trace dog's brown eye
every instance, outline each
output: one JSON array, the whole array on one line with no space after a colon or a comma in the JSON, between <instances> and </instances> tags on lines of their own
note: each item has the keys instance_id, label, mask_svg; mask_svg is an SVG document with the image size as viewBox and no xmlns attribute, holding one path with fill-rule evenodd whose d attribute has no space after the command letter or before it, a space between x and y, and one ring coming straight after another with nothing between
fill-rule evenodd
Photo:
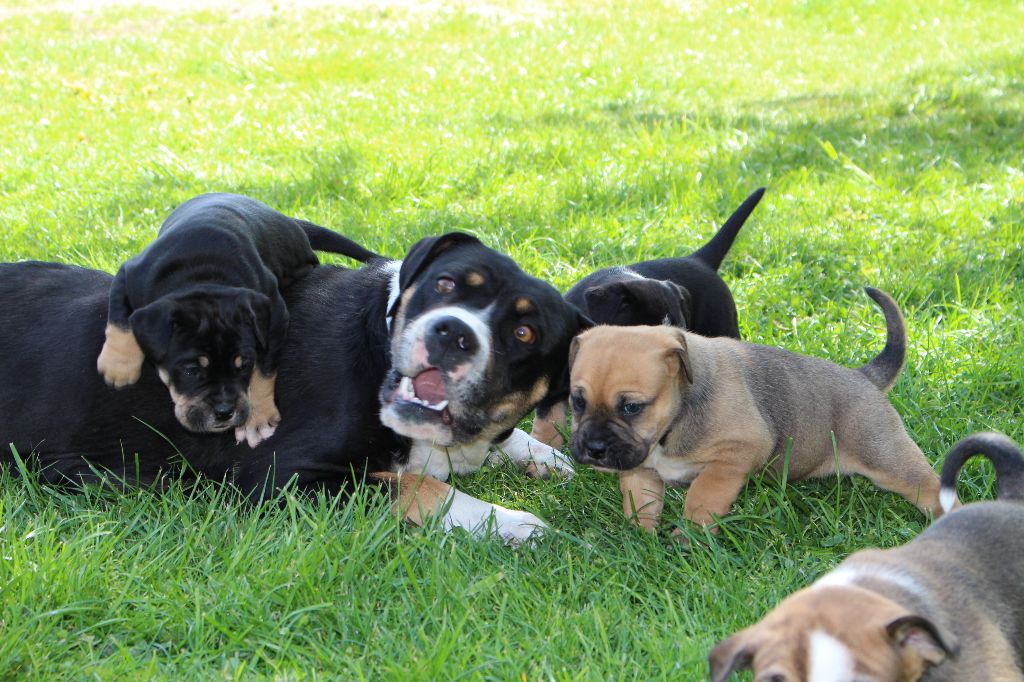
<instances>
[{"instance_id":1,"label":"dog's brown eye","mask_svg":"<svg viewBox=\"0 0 1024 682\"><path fill-rule=\"evenodd\" d=\"M638 415L645 407L643 403L633 402L627 402L622 405L621 410L624 417L632 417Z\"/></svg>"},{"instance_id":2,"label":"dog's brown eye","mask_svg":"<svg viewBox=\"0 0 1024 682\"><path fill-rule=\"evenodd\" d=\"M523 343L532 344L536 337L534 330L529 325L520 325L514 329L514 334L517 340Z\"/></svg>"},{"instance_id":3,"label":"dog's brown eye","mask_svg":"<svg viewBox=\"0 0 1024 682\"><path fill-rule=\"evenodd\" d=\"M438 279L435 287L437 292L444 294L451 294L455 289L455 283L451 278L443 277Z\"/></svg>"},{"instance_id":4,"label":"dog's brown eye","mask_svg":"<svg viewBox=\"0 0 1024 682\"><path fill-rule=\"evenodd\" d=\"M586 406L586 402L584 398L579 394L574 394L571 399L573 411L578 415L584 411Z\"/></svg>"}]
</instances>

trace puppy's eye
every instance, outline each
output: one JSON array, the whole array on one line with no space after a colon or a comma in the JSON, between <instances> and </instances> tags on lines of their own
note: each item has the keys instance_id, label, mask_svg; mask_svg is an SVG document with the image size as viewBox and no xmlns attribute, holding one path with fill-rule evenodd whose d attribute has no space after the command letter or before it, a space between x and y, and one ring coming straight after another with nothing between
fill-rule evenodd
<instances>
[{"instance_id":1,"label":"puppy's eye","mask_svg":"<svg viewBox=\"0 0 1024 682\"><path fill-rule=\"evenodd\" d=\"M183 367L180 369L182 375L188 377L197 377L202 372L202 368L198 364L193 365L191 364Z\"/></svg>"},{"instance_id":2,"label":"puppy's eye","mask_svg":"<svg viewBox=\"0 0 1024 682\"><path fill-rule=\"evenodd\" d=\"M451 294L455 289L455 282L450 278L446 277L442 277L437 280L435 287L436 291L442 294Z\"/></svg>"},{"instance_id":3,"label":"puppy's eye","mask_svg":"<svg viewBox=\"0 0 1024 682\"><path fill-rule=\"evenodd\" d=\"M532 327L525 325L520 325L513 330L513 334L517 340L523 343L530 344L534 342L536 335Z\"/></svg>"},{"instance_id":4,"label":"puppy's eye","mask_svg":"<svg viewBox=\"0 0 1024 682\"><path fill-rule=\"evenodd\" d=\"M578 414L582 413L586 407L586 402L584 398L579 394L574 394L571 399L573 411Z\"/></svg>"},{"instance_id":5,"label":"puppy's eye","mask_svg":"<svg viewBox=\"0 0 1024 682\"><path fill-rule=\"evenodd\" d=\"M626 417L632 417L641 413L645 406L643 403L635 402L627 402L622 405L621 410L622 415Z\"/></svg>"}]
</instances>

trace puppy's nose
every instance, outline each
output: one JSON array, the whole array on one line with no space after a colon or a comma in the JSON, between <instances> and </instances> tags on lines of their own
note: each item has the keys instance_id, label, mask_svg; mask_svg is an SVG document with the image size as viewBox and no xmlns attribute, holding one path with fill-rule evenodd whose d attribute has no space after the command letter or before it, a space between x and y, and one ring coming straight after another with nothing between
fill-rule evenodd
<instances>
[{"instance_id":1,"label":"puppy's nose","mask_svg":"<svg viewBox=\"0 0 1024 682\"><path fill-rule=\"evenodd\" d=\"M213 406L214 417L219 421L228 421L234 414L234 405L230 403L218 403Z\"/></svg>"},{"instance_id":2,"label":"puppy's nose","mask_svg":"<svg viewBox=\"0 0 1024 682\"><path fill-rule=\"evenodd\" d=\"M470 355L478 349L479 343L476 336L468 324L456 317L448 316L435 320L428 331L426 339L428 350L433 346L447 354Z\"/></svg>"},{"instance_id":3,"label":"puppy's nose","mask_svg":"<svg viewBox=\"0 0 1024 682\"><path fill-rule=\"evenodd\" d=\"M588 456L596 460L602 459L607 449L607 444L604 440L594 439L587 439L583 444Z\"/></svg>"}]
</instances>

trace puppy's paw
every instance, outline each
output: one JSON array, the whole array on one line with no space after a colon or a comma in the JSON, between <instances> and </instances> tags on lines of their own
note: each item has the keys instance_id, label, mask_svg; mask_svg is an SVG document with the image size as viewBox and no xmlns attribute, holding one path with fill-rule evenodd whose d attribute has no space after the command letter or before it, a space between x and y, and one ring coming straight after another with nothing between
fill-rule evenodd
<instances>
[{"instance_id":1,"label":"puppy's paw","mask_svg":"<svg viewBox=\"0 0 1024 682\"><path fill-rule=\"evenodd\" d=\"M542 536L549 528L545 522L533 514L528 512L497 508L494 513L494 530L506 543L512 546L517 546L525 544L532 544Z\"/></svg>"},{"instance_id":2,"label":"puppy's paw","mask_svg":"<svg viewBox=\"0 0 1024 682\"><path fill-rule=\"evenodd\" d=\"M246 442L250 448L254 448L262 442L270 438L275 432L280 420L280 415L275 405L271 404L271 410L260 414L254 409L245 425L235 428L236 443Z\"/></svg>"},{"instance_id":3,"label":"puppy's paw","mask_svg":"<svg viewBox=\"0 0 1024 682\"><path fill-rule=\"evenodd\" d=\"M97 369L108 385L118 389L135 383L139 380L145 356L137 346L133 349L125 344L115 344L108 340L104 344L97 361Z\"/></svg>"},{"instance_id":4,"label":"puppy's paw","mask_svg":"<svg viewBox=\"0 0 1024 682\"><path fill-rule=\"evenodd\" d=\"M571 461L559 452L555 451L555 455L550 461L544 461L532 460L526 465L525 472L527 476L536 479L547 479L556 476L568 479L573 477L575 473L575 469Z\"/></svg>"}]
</instances>

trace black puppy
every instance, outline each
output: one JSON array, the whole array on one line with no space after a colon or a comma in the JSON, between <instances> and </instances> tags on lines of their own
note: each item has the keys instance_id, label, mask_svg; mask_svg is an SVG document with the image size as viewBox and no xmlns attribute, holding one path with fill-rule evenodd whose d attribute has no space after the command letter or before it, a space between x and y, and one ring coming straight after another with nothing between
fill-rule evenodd
<instances>
[{"instance_id":1,"label":"black puppy","mask_svg":"<svg viewBox=\"0 0 1024 682\"><path fill-rule=\"evenodd\" d=\"M198 433L215 433L234 429L237 441L246 440L251 447L272 435L281 417L273 399L278 360L288 325L288 311L279 290L306 276L318 263L311 241L319 248L331 249L364 262L377 255L325 228L282 215L260 202L240 195L213 193L193 198L175 209L162 225L157 240L119 269L110 290L105 342L96 364L107 383L119 389L138 381L146 356L156 365L174 403L174 413L183 426Z\"/></svg>"},{"instance_id":2,"label":"black puppy","mask_svg":"<svg viewBox=\"0 0 1024 682\"><path fill-rule=\"evenodd\" d=\"M731 292L717 271L742 227L763 196L765 189L760 187L750 195L728 219L710 241L689 256L648 260L631 265L606 268L594 272L581 280L566 293L565 298L596 324L617 326L656 325L666 324L679 327L703 336L740 338L735 304ZM561 432L555 426L565 428L566 396L552 395L539 405L531 436L556 447L562 444Z\"/></svg>"},{"instance_id":3,"label":"black puppy","mask_svg":"<svg viewBox=\"0 0 1024 682\"><path fill-rule=\"evenodd\" d=\"M335 493L364 477L390 481L398 513L415 522L437 512L445 526L494 531L509 540L522 540L545 524L535 516L476 500L422 474L448 475L448 463L466 471L496 446L519 462L559 467L558 454L513 427L560 377L570 341L585 322L553 287L522 272L513 261L466 235L455 234L420 241L403 262L376 260L358 270L323 265L283 292L291 317L280 359L276 398L283 418L274 437L242 456L230 435L196 435L182 428L165 407L166 391L148 363L136 384L112 393L90 366L102 343L110 275L70 266L36 263L0 264L0 427L0 443L13 445L45 481L91 481L105 469L130 482L158 483L164 474L197 473L214 479L227 478L255 498L293 480L299 490ZM11 466L12 452L0 452L0 465ZM39 309L47 310L47 325L39 325Z\"/></svg>"}]
</instances>

